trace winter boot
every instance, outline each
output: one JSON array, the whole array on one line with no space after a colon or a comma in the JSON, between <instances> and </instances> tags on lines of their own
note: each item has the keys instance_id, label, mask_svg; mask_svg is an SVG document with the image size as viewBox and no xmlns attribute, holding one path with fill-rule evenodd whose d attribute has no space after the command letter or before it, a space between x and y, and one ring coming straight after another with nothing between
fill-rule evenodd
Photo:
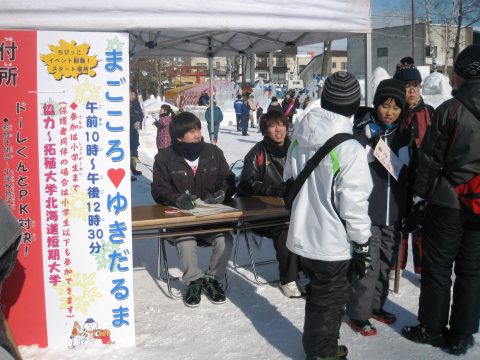
<instances>
[{"instance_id":1,"label":"winter boot","mask_svg":"<svg viewBox=\"0 0 480 360\"><path fill-rule=\"evenodd\" d=\"M344 345L338 345L337 348L335 356L326 357L312 356L307 356L306 360L347 360L346 355L347 357L348 352L348 348Z\"/></svg>"},{"instance_id":2,"label":"winter boot","mask_svg":"<svg viewBox=\"0 0 480 360\"><path fill-rule=\"evenodd\" d=\"M371 324L369 320L364 321L360 320L349 319L348 324L352 329L354 331L359 333L363 336L372 336L377 334L377 329Z\"/></svg>"},{"instance_id":3,"label":"winter boot","mask_svg":"<svg viewBox=\"0 0 480 360\"><path fill-rule=\"evenodd\" d=\"M373 313L372 317L378 321L379 321L386 324L390 324L394 323L397 319L395 315L395 314L388 312L383 309L375 309L371 312Z\"/></svg>"},{"instance_id":4,"label":"winter boot","mask_svg":"<svg viewBox=\"0 0 480 360\"><path fill-rule=\"evenodd\" d=\"M465 337L461 337L451 336L448 342L448 349L450 354L459 356L460 355L464 355L467 351L469 348L473 347L474 343L474 340L472 335Z\"/></svg>"},{"instance_id":5,"label":"winter boot","mask_svg":"<svg viewBox=\"0 0 480 360\"><path fill-rule=\"evenodd\" d=\"M138 158L136 157L131 157L130 167L132 174L136 176L141 175L142 175L142 172L137 170L136 167L138 162Z\"/></svg>"},{"instance_id":6,"label":"winter boot","mask_svg":"<svg viewBox=\"0 0 480 360\"><path fill-rule=\"evenodd\" d=\"M427 344L431 345L435 347L445 347L446 341L447 330L445 329L441 331L429 329L425 328L422 324L419 324L415 326L406 326L402 328L402 335L409 340L418 343Z\"/></svg>"}]
</instances>

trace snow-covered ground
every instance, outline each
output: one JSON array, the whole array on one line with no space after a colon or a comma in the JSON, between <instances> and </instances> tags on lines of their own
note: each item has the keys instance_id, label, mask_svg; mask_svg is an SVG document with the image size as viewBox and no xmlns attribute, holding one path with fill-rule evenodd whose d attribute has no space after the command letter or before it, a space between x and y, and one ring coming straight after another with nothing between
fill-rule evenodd
<instances>
[{"instance_id":1,"label":"snow-covered ground","mask_svg":"<svg viewBox=\"0 0 480 360\"><path fill-rule=\"evenodd\" d=\"M187 359L305 359L301 341L305 303L304 299L288 299L282 295L276 283L260 286L252 281L253 275L249 269L234 269L231 262L228 269L229 288L227 293L228 301L223 305L213 305L204 298L198 308L187 308L182 301L170 299L166 294L166 285L158 280L156 275L157 245L155 240L136 240L133 244L135 313L136 323L136 347L122 348L117 345L95 345L74 349L40 349L34 346L19 348L25 360L79 360L126 359L130 360ZM349 351L348 360L421 359L430 360L457 359L437 348L412 343L400 336L402 326L416 323L420 280L412 271L411 258L401 280L399 294L390 293L385 309L397 315L398 321L391 326L372 320L378 330L378 336L363 337L354 332L343 322L340 333L340 343L348 345ZM142 163L139 168L143 173L136 182L132 182L133 205L153 204L150 194L151 169L155 153L155 128L148 119L141 133L140 155ZM224 109L225 119L220 130L218 146L223 150L229 163L243 157L252 146L263 137L255 129L249 129L250 136L244 138L236 130L234 111ZM269 259L274 257L272 242L264 238L260 248L254 248L258 259ZM265 279L270 280L278 278L275 264L258 269ZM475 345L463 359L480 359L480 345ZM206 266L210 253L210 249L199 249L200 264ZM177 264L175 250L172 246L168 246L170 263L174 268ZM240 263L246 263L245 244L240 241ZM173 288L185 292L185 285L176 280ZM207 140L206 125L201 130ZM475 334L475 340L480 343L480 336ZM204 109L195 112L201 115ZM178 268L173 273L179 274Z\"/></svg>"}]
</instances>

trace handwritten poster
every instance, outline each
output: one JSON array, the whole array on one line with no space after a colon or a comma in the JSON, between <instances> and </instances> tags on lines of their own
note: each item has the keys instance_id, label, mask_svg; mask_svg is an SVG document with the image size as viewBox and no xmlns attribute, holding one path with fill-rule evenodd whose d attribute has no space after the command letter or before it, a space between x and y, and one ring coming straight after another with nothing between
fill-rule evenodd
<instances>
[{"instance_id":1,"label":"handwritten poster","mask_svg":"<svg viewBox=\"0 0 480 360\"><path fill-rule=\"evenodd\" d=\"M128 34L112 33L29 32L36 44L31 54L21 54L23 46L18 48L18 56L31 58L34 65L17 76L17 84L32 78L36 81L24 89L17 88L15 101L21 103L24 97L30 95L27 109L32 111L28 117L11 117L18 127L4 128L2 138L12 140L15 130L20 127L32 129L27 141L33 152L26 158L37 166L29 180L32 191L29 202L36 205L39 213L35 222L35 245L40 245L34 254L41 257L40 267L31 270L41 275L44 295L38 308L43 308L46 343L35 339L22 340L22 331L30 324L19 324L18 329L12 325L17 343L27 345L37 343L42 346L63 347L72 349L97 344L108 346L133 345L135 332L133 302L130 183L128 174L129 162L129 80ZM18 159L7 164L15 181L20 178ZM2 38L13 37L22 32L4 30ZM1 196L7 199L7 182L3 178ZM3 145L3 155L20 146L15 143L12 150ZM0 91L3 97L8 90L1 84ZM19 257L26 256L23 248ZM8 107L15 105L12 99Z\"/></svg>"}]
</instances>

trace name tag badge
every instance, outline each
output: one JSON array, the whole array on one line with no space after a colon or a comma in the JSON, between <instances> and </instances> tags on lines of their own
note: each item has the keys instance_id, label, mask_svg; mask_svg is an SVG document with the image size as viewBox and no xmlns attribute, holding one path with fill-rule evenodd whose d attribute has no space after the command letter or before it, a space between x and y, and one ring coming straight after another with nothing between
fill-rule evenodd
<instances>
[{"instance_id":1,"label":"name tag badge","mask_svg":"<svg viewBox=\"0 0 480 360\"><path fill-rule=\"evenodd\" d=\"M384 167L392 176L396 180L398 180L398 177L403 166L403 162L399 158L381 138L379 140L376 146L373 154L375 157Z\"/></svg>"}]
</instances>

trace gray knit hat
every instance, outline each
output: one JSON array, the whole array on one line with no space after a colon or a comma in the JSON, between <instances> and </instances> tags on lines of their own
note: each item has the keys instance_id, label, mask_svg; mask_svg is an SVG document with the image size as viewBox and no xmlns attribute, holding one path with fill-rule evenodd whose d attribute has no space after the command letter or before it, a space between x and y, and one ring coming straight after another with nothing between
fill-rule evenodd
<instances>
[{"instance_id":1,"label":"gray knit hat","mask_svg":"<svg viewBox=\"0 0 480 360\"><path fill-rule=\"evenodd\" d=\"M455 73L465 79L480 78L480 45L470 45L461 52L458 55L454 65L454 69Z\"/></svg>"},{"instance_id":2,"label":"gray knit hat","mask_svg":"<svg viewBox=\"0 0 480 360\"><path fill-rule=\"evenodd\" d=\"M361 96L360 86L357 79L350 73L344 71L340 71L333 74L326 79L324 85L321 97L321 105L323 109L348 117L352 116L359 108Z\"/></svg>"}]
</instances>

